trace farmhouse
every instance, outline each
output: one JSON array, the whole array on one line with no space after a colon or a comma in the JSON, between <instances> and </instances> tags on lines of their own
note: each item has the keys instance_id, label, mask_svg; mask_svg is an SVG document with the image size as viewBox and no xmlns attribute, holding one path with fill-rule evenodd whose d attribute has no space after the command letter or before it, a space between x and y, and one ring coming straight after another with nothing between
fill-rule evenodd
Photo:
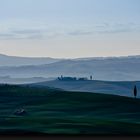
<instances>
[{"instance_id":1,"label":"farmhouse","mask_svg":"<svg viewBox=\"0 0 140 140\"><path fill-rule=\"evenodd\" d=\"M81 78L73 77L66 77L60 76L62 77L58 77L57 80L62 81L87 81L89 79L86 77L79 77ZM90 77L90 79L91 79L91 78Z\"/></svg>"}]
</instances>

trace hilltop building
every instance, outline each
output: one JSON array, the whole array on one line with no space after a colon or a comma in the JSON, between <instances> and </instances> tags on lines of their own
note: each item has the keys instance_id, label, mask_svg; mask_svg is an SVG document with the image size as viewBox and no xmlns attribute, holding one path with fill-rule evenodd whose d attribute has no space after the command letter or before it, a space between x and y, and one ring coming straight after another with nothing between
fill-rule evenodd
<instances>
[{"instance_id":1,"label":"hilltop building","mask_svg":"<svg viewBox=\"0 0 140 140\"><path fill-rule=\"evenodd\" d=\"M81 78L73 77L63 77L61 74L61 77L58 77L57 80L62 81L87 81L89 79L86 77L79 77ZM90 77L90 80L92 80L92 77Z\"/></svg>"}]
</instances>

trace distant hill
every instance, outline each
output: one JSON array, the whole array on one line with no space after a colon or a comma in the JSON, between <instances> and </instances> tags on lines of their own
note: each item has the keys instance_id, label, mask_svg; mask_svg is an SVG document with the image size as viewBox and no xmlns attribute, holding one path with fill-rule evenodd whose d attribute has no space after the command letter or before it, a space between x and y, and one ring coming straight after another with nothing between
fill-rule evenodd
<instances>
[{"instance_id":1,"label":"distant hill","mask_svg":"<svg viewBox=\"0 0 140 140\"><path fill-rule=\"evenodd\" d=\"M54 80L55 79L50 77L50 78L39 77L35 77L21 78L12 78L9 76L4 76L2 77L1 75L0 80L0 84L23 84L34 83L46 81Z\"/></svg>"},{"instance_id":2,"label":"distant hill","mask_svg":"<svg viewBox=\"0 0 140 140\"><path fill-rule=\"evenodd\" d=\"M34 63L32 63L31 61L32 65L16 66L0 67L0 76L4 76L8 75L12 77L57 77L61 75L68 76L76 76L76 77L80 76L84 77L88 77L93 74L93 78L98 80L125 81L135 81L135 80L139 81L140 79L140 56L130 56L128 57L117 57L97 58L84 58L64 60L54 60L58 62L51 61L48 62L45 58L40 59L39 63L44 63L46 64L38 65L37 66L38 58L34 59ZM31 62L27 59L24 63L20 63L23 65L25 62ZM4 65L7 65L6 60L2 62L6 64ZM48 65L47 62L49 63Z\"/></svg>"},{"instance_id":3,"label":"distant hill","mask_svg":"<svg viewBox=\"0 0 140 140\"><path fill-rule=\"evenodd\" d=\"M0 54L0 66L15 66L30 65L35 65L48 64L60 61L60 59L58 59L46 57L42 58L44 57L40 58L42 57L23 57L11 56Z\"/></svg>"},{"instance_id":4,"label":"distant hill","mask_svg":"<svg viewBox=\"0 0 140 140\"><path fill-rule=\"evenodd\" d=\"M65 81L53 80L55 81L51 81L36 83L31 85L40 86L42 86L58 88L69 91L74 91L85 92L89 92L102 93L118 95L123 96L133 97L133 91L134 85L137 85L138 91L140 91L140 82L139 81L135 82L120 82L98 81ZM139 92L138 96L140 97L140 92Z\"/></svg>"}]
</instances>

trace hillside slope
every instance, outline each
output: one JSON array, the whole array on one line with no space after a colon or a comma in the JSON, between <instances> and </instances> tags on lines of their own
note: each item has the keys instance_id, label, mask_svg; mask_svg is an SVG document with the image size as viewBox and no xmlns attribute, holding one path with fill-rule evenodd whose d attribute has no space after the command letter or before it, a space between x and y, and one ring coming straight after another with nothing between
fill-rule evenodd
<instances>
[{"instance_id":1,"label":"hillside slope","mask_svg":"<svg viewBox=\"0 0 140 140\"><path fill-rule=\"evenodd\" d=\"M0 86L0 122L0 134L18 134L33 133L56 134L85 134L104 135L104 134L111 135L140 135L140 99L129 98L111 95L99 94L93 93L95 94L76 92L69 92L46 88L40 88L13 86ZM28 115L18 116L14 115L15 110L20 108L24 108Z\"/></svg>"},{"instance_id":2,"label":"hillside slope","mask_svg":"<svg viewBox=\"0 0 140 140\"><path fill-rule=\"evenodd\" d=\"M0 66L15 66L30 65L35 65L48 64L60 61L62 59L58 59L46 57L25 57L11 56L0 54Z\"/></svg>"},{"instance_id":3,"label":"hillside slope","mask_svg":"<svg viewBox=\"0 0 140 140\"><path fill-rule=\"evenodd\" d=\"M140 90L140 82L136 81L138 82L129 81L131 82L124 81L126 82L120 82L104 81L95 81L97 80L89 81L66 81L52 80L54 81L50 81L42 82L33 84L31 85L40 86L45 86L58 88L69 91L76 91L85 92L89 92L104 93L117 95L126 96L132 97L133 95L133 91L134 85L137 85L138 90ZM139 97L140 97L139 93L138 96Z\"/></svg>"}]
</instances>

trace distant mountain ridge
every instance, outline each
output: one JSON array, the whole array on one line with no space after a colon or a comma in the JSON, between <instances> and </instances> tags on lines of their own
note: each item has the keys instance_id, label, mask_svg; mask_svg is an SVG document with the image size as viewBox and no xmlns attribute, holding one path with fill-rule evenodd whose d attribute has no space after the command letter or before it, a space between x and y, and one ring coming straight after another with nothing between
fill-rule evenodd
<instances>
[{"instance_id":1,"label":"distant mountain ridge","mask_svg":"<svg viewBox=\"0 0 140 140\"><path fill-rule=\"evenodd\" d=\"M0 54L0 66L17 66L32 65L38 65L49 64L61 61L81 61L96 60L111 60L118 59L116 60L121 59L129 59L138 58L139 60L140 56L140 55L125 56L115 57L116 56L112 57L93 57L73 58L69 59L71 58L68 59L60 58L42 57L27 57L15 56L11 56L3 54Z\"/></svg>"},{"instance_id":2,"label":"distant mountain ridge","mask_svg":"<svg viewBox=\"0 0 140 140\"><path fill-rule=\"evenodd\" d=\"M140 56L129 56L127 57L115 57L98 58L93 58L65 59L59 59L51 61L47 62L46 58L43 58L43 62L41 58L40 57L39 63L44 63L42 64L38 64L36 59L34 59L33 63L24 65L24 63L19 62L23 65L21 66L19 65L15 66L4 66L6 67L1 66L0 69L0 76L5 76L9 75L11 77L23 77L21 78L30 77L57 77L61 75L68 76L84 77L88 77L93 74L93 78L97 80L116 81L139 81L140 79ZM7 62L0 60L1 61L6 64L8 63ZM28 59L25 61L29 63L29 60Z\"/></svg>"},{"instance_id":3,"label":"distant mountain ridge","mask_svg":"<svg viewBox=\"0 0 140 140\"><path fill-rule=\"evenodd\" d=\"M48 64L60 61L61 60L63 59L59 59L47 57L26 57L10 56L2 54L0 54L0 66L16 66L31 65L35 65Z\"/></svg>"}]
</instances>

